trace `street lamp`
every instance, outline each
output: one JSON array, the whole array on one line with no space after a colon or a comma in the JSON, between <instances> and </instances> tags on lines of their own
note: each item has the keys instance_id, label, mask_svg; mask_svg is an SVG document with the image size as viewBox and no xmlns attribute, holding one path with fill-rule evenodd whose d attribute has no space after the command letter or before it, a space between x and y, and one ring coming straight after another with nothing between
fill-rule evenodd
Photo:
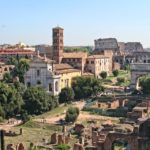
<instances>
[{"instance_id":1,"label":"street lamp","mask_svg":"<svg viewBox=\"0 0 150 150\"><path fill-rule=\"evenodd\" d=\"M4 150L4 146L5 148L4 143L4 130L0 130L0 150Z\"/></svg>"}]
</instances>

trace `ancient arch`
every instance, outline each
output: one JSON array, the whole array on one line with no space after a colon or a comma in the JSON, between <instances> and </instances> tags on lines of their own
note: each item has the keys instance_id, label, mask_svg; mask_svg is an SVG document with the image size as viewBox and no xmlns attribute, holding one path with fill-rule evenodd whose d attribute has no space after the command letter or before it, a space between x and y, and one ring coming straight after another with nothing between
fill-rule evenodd
<instances>
[{"instance_id":1,"label":"ancient arch","mask_svg":"<svg viewBox=\"0 0 150 150\"><path fill-rule=\"evenodd\" d=\"M113 144L116 140L121 139L122 141L126 141L128 144L129 145L128 148L131 148L127 150L138 150L138 139L136 134L124 133L119 133L115 132L113 133L109 133L106 138L104 145L104 150L112 150L113 146Z\"/></svg>"},{"instance_id":2,"label":"ancient arch","mask_svg":"<svg viewBox=\"0 0 150 150\"><path fill-rule=\"evenodd\" d=\"M150 75L150 63L132 63L130 69L131 67L131 83L130 87L133 89L136 89L137 85L137 80L138 82L139 77L143 76L147 76Z\"/></svg>"},{"instance_id":3,"label":"ancient arch","mask_svg":"<svg viewBox=\"0 0 150 150\"><path fill-rule=\"evenodd\" d=\"M112 143L112 150L116 150L115 149L116 144L118 146L122 146L128 150L131 150L130 146L127 140L126 142L124 139L119 139L121 138L117 139Z\"/></svg>"}]
</instances>

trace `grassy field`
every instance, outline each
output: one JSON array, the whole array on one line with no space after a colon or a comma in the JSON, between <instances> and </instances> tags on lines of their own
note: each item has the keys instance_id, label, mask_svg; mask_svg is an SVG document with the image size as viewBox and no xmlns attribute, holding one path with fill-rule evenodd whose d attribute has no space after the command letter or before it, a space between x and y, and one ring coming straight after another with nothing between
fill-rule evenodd
<instances>
[{"instance_id":1,"label":"grassy field","mask_svg":"<svg viewBox=\"0 0 150 150\"><path fill-rule=\"evenodd\" d=\"M21 128L23 129L23 133L24 134L13 137L5 137L5 141L6 141L5 143L6 145L10 143L16 144L21 142L28 146L32 142L36 144L40 143L41 141L42 143L42 139L45 139L49 141L50 143L50 138L51 134L55 132L55 131L59 131L58 132L62 130L62 127L61 126L44 124L40 123L37 123L32 121L28 121L26 124L16 127L12 128L12 131L16 131L14 132L19 133L19 129Z\"/></svg>"},{"instance_id":2,"label":"grassy field","mask_svg":"<svg viewBox=\"0 0 150 150\"><path fill-rule=\"evenodd\" d=\"M130 72L125 70L119 70L119 75L116 77L113 76L113 74L107 77L107 79L109 79L113 81L114 79L115 81L117 77L123 77L129 79L130 79Z\"/></svg>"},{"instance_id":3,"label":"grassy field","mask_svg":"<svg viewBox=\"0 0 150 150\"><path fill-rule=\"evenodd\" d=\"M42 143L42 140L45 139L49 142L50 142L50 140L51 134L57 131L58 133L62 131L62 126L50 124L42 123L33 121L33 119L45 118L50 116L53 117L64 113L64 111L69 107L73 105L66 105L68 106L60 105L59 107L54 109L51 111L38 116L33 117L31 120L24 124L16 127L14 127L10 130L19 134L20 127L21 128L23 129L23 134L18 136L10 137L6 136L5 139L5 145L12 143L15 145L18 143L22 142L23 143L28 147L31 142L35 143L36 144ZM72 142L74 142L73 140Z\"/></svg>"},{"instance_id":4,"label":"grassy field","mask_svg":"<svg viewBox=\"0 0 150 150\"><path fill-rule=\"evenodd\" d=\"M70 105L65 105L63 104L58 107L48 112L41 114L43 115L36 116L33 118L40 119L45 118L49 116L54 116L58 115L63 114L66 109L67 111L68 106L69 107L74 105L68 104Z\"/></svg>"}]
</instances>

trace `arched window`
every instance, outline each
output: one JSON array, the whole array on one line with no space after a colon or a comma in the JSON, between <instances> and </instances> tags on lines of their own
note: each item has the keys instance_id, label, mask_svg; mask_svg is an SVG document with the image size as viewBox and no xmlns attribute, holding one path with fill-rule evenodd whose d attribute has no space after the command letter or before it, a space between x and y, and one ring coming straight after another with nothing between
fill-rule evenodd
<instances>
[{"instance_id":1,"label":"arched window","mask_svg":"<svg viewBox=\"0 0 150 150\"><path fill-rule=\"evenodd\" d=\"M58 81L56 81L55 84L55 90L57 93L58 89Z\"/></svg>"},{"instance_id":2,"label":"arched window","mask_svg":"<svg viewBox=\"0 0 150 150\"><path fill-rule=\"evenodd\" d=\"M29 82L27 82L27 87L30 87L31 85L31 83Z\"/></svg>"},{"instance_id":3,"label":"arched window","mask_svg":"<svg viewBox=\"0 0 150 150\"><path fill-rule=\"evenodd\" d=\"M4 71L8 71L7 68L8 67L4 68Z\"/></svg>"},{"instance_id":4,"label":"arched window","mask_svg":"<svg viewBox=\"0 0 150 150\"><path fill-rule=\"evenodd\" d=\"M41 81L38 80L37 83L39 86L41 83Z\"/></svg>"},{"instance_id":5,"label":"arched window","mask_svg":"<svg viewBox=\"0 0 150 150\"><path fill-rule=\"evenodd\" d=\"M52 86L50 82L49 84L49 90L51 93L52 90Z\"/></svg>"}]
</instances>

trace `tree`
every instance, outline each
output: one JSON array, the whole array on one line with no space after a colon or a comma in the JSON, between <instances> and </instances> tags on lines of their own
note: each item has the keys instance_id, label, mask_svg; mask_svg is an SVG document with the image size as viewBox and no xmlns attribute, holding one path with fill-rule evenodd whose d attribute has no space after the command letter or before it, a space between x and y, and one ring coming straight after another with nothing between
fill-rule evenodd
<instances>
[{"instance_id":1,"label":"tree","mask_svg":"<svg viewBox=\"0 0 150 150\"><path fill-rule=\"evenodd\" d=\"M124 68L127 72L127 74L130 70L130 65L128 64L126 64Z\"/></svg>"},{"instance_id":2,"label":"tree","mask_svg":"<svg viewBox=\"0 0 150 150\"><path fill-rule=\"evenodd\" d=\"M34 114L39 115L37 114L42 114L42 113L52 109L54 106L54 101L53 97L48 94L45 90L39 87L29 87L25 92L23 96L23 97L25 104L24 103L24 108L28 113L29 114L33 115Z\"/></svg>"},{"instance_id":3,"label":"tree","mask_svg":"<svg viewBox=\"0 0 150 150\"><path fill-rule=\"evenodd\" d=\"M22 107L24 103L22 97L18 91L14 88L11 86L4 83L0 83L0 104L2 108L2 109L5 113L5 117L11 117L16 115L21 112Z\"/></svg>"},{"instance_id":4,"label":"tree","mask_svg":"<svg viewBox=\"0 0 150 150\"><path fill-rule=\"evenodd\" d=\"M119 75L119 71L117 70L113 70L113 74L115 78L116 77Z\"/></svg>"},{"instance_id":5,"label":"tree","mask_svg":"<svg viewBox=\"0 0 150 150\"><path fill-rule=\"evenodd\" d=\"M70 123L68 122L74 123L77 119L79 115L80 111L79 113L79 108L75 107L69 107L71 108L67 108L69 109L67 110L65 118L66 122L67 122Z\"/></svg>"},{"instance_id":6,"label":"tree","mask_svg":"<svg viewBox=\"0 0 150 150\"><path fill-rule=\"evenodd\" d=\"M75 80L74 81L72 86L75 94L75 98L78 99L85 98L89 97L93 95L96 96L105 89L103 87L101 84L101 81L99 79L92 77L77 77L73 79Z\"/></svg>"},{"instance_id":7,"label":"tree","mask_svg":"<svg viewBox=\"0 0 150 150\"><path fill-rule=\"evenodd\" d=\"M100 73L100 75L102 79L106 79L107 77L107 72L103 71Z\"/></svg>"},{"instance_id":8,"label":"tree","mask_svg":"<svg viewBox=\"0 0 150 150\"><path fill-rule=\"evenodd\" d=\"M18 81L16 81L14 82L12 83L14 84L10 84L11 87L16 89L20 94L22 97L24 93L26 89L26 88L24 84Z\"/></svg>"},{"instance_id":9,"label":"tree","mask_svg":"<svg viewBox=\"0 0 150 150\"><path fill-rule=\"evenodd\" d=\"M62 103L67 103L71 102L74 98L74 92L72 88L66 87L67 88L63 88L60 93L59 96L59 102Z\"/></svg>"},{"instance_id":10,"label":"tree","mask_svg":"<svg viewBox=\"0 0 150 150\"><path fill-rule=\"evenodd\" d=\"M148 94L150 94L150 76L146 76L148 77L141 77L139 80L139 85L140 85L143 92L143 93Z\"/></svg>"},{"instance_id":11,"label":"tree","mask_svg":"<svg viewBox=\"0 0 150 150\"><path fill-rule=\"evenodd\" d=\"M15 57L17 58L11 57L7 63L15 66L11 72L12 77L17 77L18 76L19 77L19 81L22 82L24 82L24 74L28 71L29 67L29 59L21 58L20 59L18 55Z\"/></svg>"},{"instance_id":12,"label":"tree","mask_svg":"<svg viewBox=\"0 0 150 150\"><path fill-rule=\"evenodd\" d=\"M5 73L3 77L3 82L8 83L12 83L13 82L13 78L11 74L9 73Z\"/></svg>"}]
</instances>

